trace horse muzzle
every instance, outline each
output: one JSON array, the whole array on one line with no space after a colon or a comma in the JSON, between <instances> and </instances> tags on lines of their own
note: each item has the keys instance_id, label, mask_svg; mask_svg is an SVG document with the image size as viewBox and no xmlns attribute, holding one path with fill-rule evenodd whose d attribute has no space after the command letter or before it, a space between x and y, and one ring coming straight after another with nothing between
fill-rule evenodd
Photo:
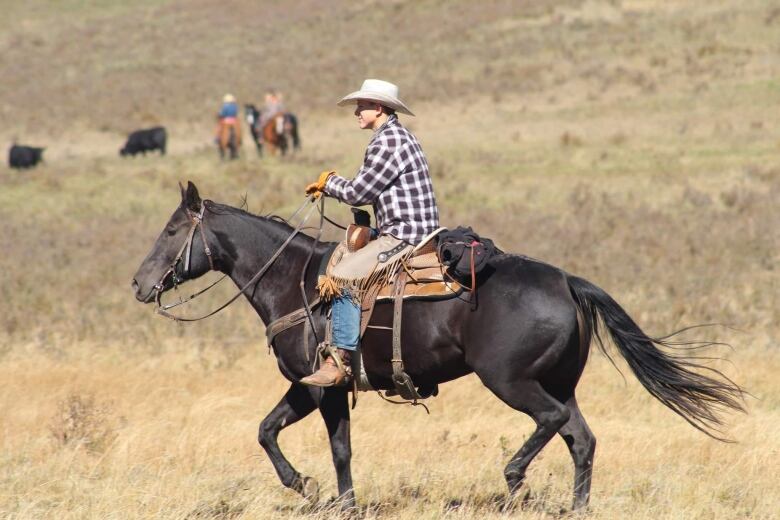
<instances>
[{"instance_id":1,"label":"horse muzzle","mask_svg":"<svg viewBox=\"0 0 780 520\"><path fill-rule=\"evenodd\" d=\"M150 303L154 301L156 292L156 286L149 290L145 295L141 293L141 288L139 284L135 278L131 282L131 287L133 290L136 298L139 302L144 303Z\"/></svg>"}]
</instances>

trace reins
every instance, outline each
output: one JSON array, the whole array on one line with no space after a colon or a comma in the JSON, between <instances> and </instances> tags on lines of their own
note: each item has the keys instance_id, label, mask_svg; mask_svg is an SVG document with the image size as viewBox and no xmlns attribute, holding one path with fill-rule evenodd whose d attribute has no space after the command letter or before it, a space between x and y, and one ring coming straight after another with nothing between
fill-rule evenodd
<instances>
[{"instance_id":1,"label":"reins","mask_svg":"<svg viewBox=\"0 0 780 520\"><path fill-rule=\"evenodd\" d=\"M320 216L320 220L317 232L304 265L301 271L301 275L299 285L306 315L317 345L320 343L319 338L317 334L313 316L309 302L306 294L305 285L305 278L309 265L321 236L325 218L324 205L324 197L320 195L320 202L318 209ZM306 350L307 354L308 359L308 350Z\"/></svg>"},{"instance_id":2,"label":"reins","mask_svg":"<svg viewBox=\"0 0 780 520\"><path fill-rule=\"evenodd\" d=\"M248 288L256 283L267 271L295 237L299 233L317 205L312 203L317 199L309 198L294 212L291 221L308 204L312 204L309 210L286 240L263 266L257 272L235 295L222 305L205 315L195 318L189 318L177 316L166 311L169 309L187 302L208 290L224 279L227 274L206 288L186 299L173 304L162 305L161 298L165 281L169 275L173 276L174 287L177 285L176 269L186 249L184 270L189 272L189 267L193 236L198 226L200 230L205 252L208 258L211 271L214 267L211 251L207 245L203 223L204 213L207 201L202 202L200 213L195 214L187 210L192 222L187 238L169 268L163 275L159 282L154 287L156 292L155 300L158 305L157 313L172 320L182 322L190 322L199 321L214 315L227 307L240 297ZM312 320L308 301L303 294L310 320ZM313 248L306 263L307 266L313 254ZM321 209L321 214L325 212Z\"/></svg>"},{"instance_id":3,"label":"reins","mask_svg":"<svg viewBox=\"0 0 780 520\"><path fill-rule=\"evenodd\" d=\"M306 200L289 219L293 220L309 203L311 206L291 233L268 260L237 293L223 304L207 314L193 318L176 316L167 310L188 302L212 288L224 279L228 274L188 298L172 304L163 305L161 299L168 276L172 276L174 288L178 288L179 279L176 272L182 259L184 273L190 272L191 262L192 244L196 230L199 226L205 254L209 262L210 269L214 271L214 262L211 250L208 245L204 228L204 217L208 201L203 201L200 210L197 214L185 207L186 212L191 221L191 225L185 240L170 266L154 287L158 314L177 322L195 322L211 317L229 306L252 286L258 282L297 235L304 229L312 229L304 227L315 208L319 211L320 217L317 231L301 271L299 286L303 303L302 307L275 320L266 327L267 342L270 349L277 334L294 326L308 322L316 344L322 344L317 334L312 310L322 303L318 296L310 302L307 296L305 287L306 275L320 239L325 220L343 228L325 216L324 197L319 197L319 205L315 196ZM400 339L400 313L403 289L403 278L400 274L396 283L400 286L400 293L396 295L396 301L393 332L394 339L393 354L394 375L400 366L401 373L407 380L407 385L412 385L411 379L403 371L403 366L400 355L400 344L396 344ZM412 400L394 401L377 392L383 400L393 404L409 404L422 407L429 415L431 413L425 404L418 402L419 397L412 386L412 391L416 397ZM476 288L474 276L474 262L472 253L471 265L472 269L472 287ZM357 400L357 386L353 392L353 409ZM304 345L307 361L309 361L308 349ZM398 389L400 384L394 380Z\"/></svg>"}]
</instances>

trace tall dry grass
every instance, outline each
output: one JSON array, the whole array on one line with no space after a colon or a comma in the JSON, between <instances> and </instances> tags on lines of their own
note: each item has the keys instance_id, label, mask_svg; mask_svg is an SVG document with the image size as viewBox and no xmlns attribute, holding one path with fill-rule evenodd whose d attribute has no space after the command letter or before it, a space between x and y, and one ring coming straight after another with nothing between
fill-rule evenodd
<instances>
[{"instance_id":1,"label":"tall dry grass","mask_svg":"<svg viewBox=\"0 0 780 520\"><path fill-rule=\"evenodd\" d=\"M626 371L625 382L604 358L594 353L580 386L581 407L598 439L591 513L592 518L775 518L778 504L780 398L778 383L780 212L780 129L771 109L780 103L776 49L777 10L765 2L633 2L475 3L400 2L341 5L326 17L311 3L268 5L160 2L131 7L117 2L31 2L6 6L0 42L4 80L0 86L0 136L36 139L49 146L46 165L30 172L0 171L0 517L15 518L331 518L333 510L304 510L298 497L282 487L256 442L257 424L287 388L264 344L262 324L244 301L208 321L184 326L165 321L133 300L128 281L179 200L177 181L194 180L205 197L238 205L245 194L251 212L289 215L301 200L301 187L323 168L355 171L367 140L344 112L324 108L368 74L396 78L419 117L406 120L426 148L445 225L470 224L508 250L529 254L589 279L609 291L651 335L702 322L726 324L696 333L734 346L714 351L717 366L751 391L747 415L726 417L734 444L718 444L695 431L651 398ZM371 518L504 518L502 468L534 427L529 419L495 400L473 376L443 386L428 415L363 394L353 415L353 470L362 517ZM221 164L209 142L215 100L226 90L256 100L265 86L282 87L301 118L305 149L293 159L257 159L247 146L240 161ZM570 502L573 469L564 444L555 438L531 466L528 478L529 501L513 513L519 518L559 518ZM281 434L282 448L299 470L320 480L325 496L336 492L326 433L314 415ZM171 155L124 160L116 156L125 130L159 121L171 128ZM377 20L396 20L397 39L366 44L367 27ZM206 297L202 310L222 302L232 289L225 287ZM328 211L344 222L349 209L329 202ZM213 19L236 30L213 32ZM57 48L58 68L45 62Z\"/></svg>"},{"instance_id":2,"label":"tall dry grass","mask_svg":"<svg viewBox=\"0 0 780 520\"><path fill-rule=\"evenodd\" d=\"M170 340L166 354L154 357L93 355L66 363L39 355L0 364L4 386L0 398L4 419L1 510L10 518L247 518L334 517L333 511L306 511L297 495L281 487L271 465L255 443L258 422L284 392L285 384L277 374L272 358L255 351L222 369L190 343ZM598 439L591 518L772 518L776 515L778 466L774 456L780 446L772 432L780 419L776 373L779 365L769 349L743 349L732 357L731 375L745 382L760 399L750 402L750 416L733 418L730 433L739 444L722 444L703 437L650 398L632 378L625 384L606 360L597 355L587 369L580 391L581 406ZM531 421L502 405L472 376L443 386L441 395L431 403L432 414L386 404L371 394L362 394L353 417L353 470L364 518L504 518L500 508L505 495L501 469L533 427ZM555 438L532 466L527 479L531 498L515 515L519 518L555 518L569 506L573 468L563 442ZM324 499L336 493L325 429L316 415L281 434L282 447L298 469L322 482ZM63 443L56 429L67 395L92 403L102 422L91 425L96 437ZM104 431L113 432L107 444Z\"/></svg>"}]
</instances>

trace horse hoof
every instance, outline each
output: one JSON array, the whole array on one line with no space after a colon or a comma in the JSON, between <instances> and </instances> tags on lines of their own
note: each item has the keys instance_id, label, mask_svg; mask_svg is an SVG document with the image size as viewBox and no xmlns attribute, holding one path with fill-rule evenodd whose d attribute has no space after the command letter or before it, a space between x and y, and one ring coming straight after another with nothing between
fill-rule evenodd
<instances>
[{"instance_id":1,"label":"horse hoof","mask_svg":"<svg viewBox=\"0 0 780 520\"><path fill-rule=\"evenodd\" d=\"M525 475L514 471L509 472L505 473L505 477L509 490L510 495L517 495L522 487L524 481Z\"/></svg>"},{"instance_id":2,"label":"horse hoof","mask_svg":"<svg viewBox=\"0 0 780 520\"><path fill-rule=\"evenodd\" d=\"M318 504L319 500L319 485L316 479L309 477L304 477L301 491L301 495L305 498L310 505L314 505Z\"/></svg>"}]
</instances>

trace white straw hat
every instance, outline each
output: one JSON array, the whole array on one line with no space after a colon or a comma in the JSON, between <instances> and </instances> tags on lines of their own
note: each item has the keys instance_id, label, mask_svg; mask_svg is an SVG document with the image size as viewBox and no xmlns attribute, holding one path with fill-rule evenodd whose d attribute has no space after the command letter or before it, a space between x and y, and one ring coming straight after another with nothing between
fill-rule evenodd
<instances>
[{"instance_id":1,"label":"white straw hat","mask_svg":"<svg viewBox=\"0 0 780 520\"><path fill-rule=\"evenodd\" d=\"M351 93L338 102L338 106L345 106L351 104L356 104L359 99L374 101L402 113L409 115L414 116L410 109L398 98L398 87L394 84L382 80L374 79L366 79L359 90Z\"/></svg>"},{"instance_id":2,"label":"white straw hat","mask_svg":"<svg viewBox=\"0 0 780 520\"><path fill-rule=\"evenodd\" d=\"M236 98L231 94L225 94L225 96L223 98L223 102L226 103L231 103L236 101Z\"/></svg>"}]
</instances>

